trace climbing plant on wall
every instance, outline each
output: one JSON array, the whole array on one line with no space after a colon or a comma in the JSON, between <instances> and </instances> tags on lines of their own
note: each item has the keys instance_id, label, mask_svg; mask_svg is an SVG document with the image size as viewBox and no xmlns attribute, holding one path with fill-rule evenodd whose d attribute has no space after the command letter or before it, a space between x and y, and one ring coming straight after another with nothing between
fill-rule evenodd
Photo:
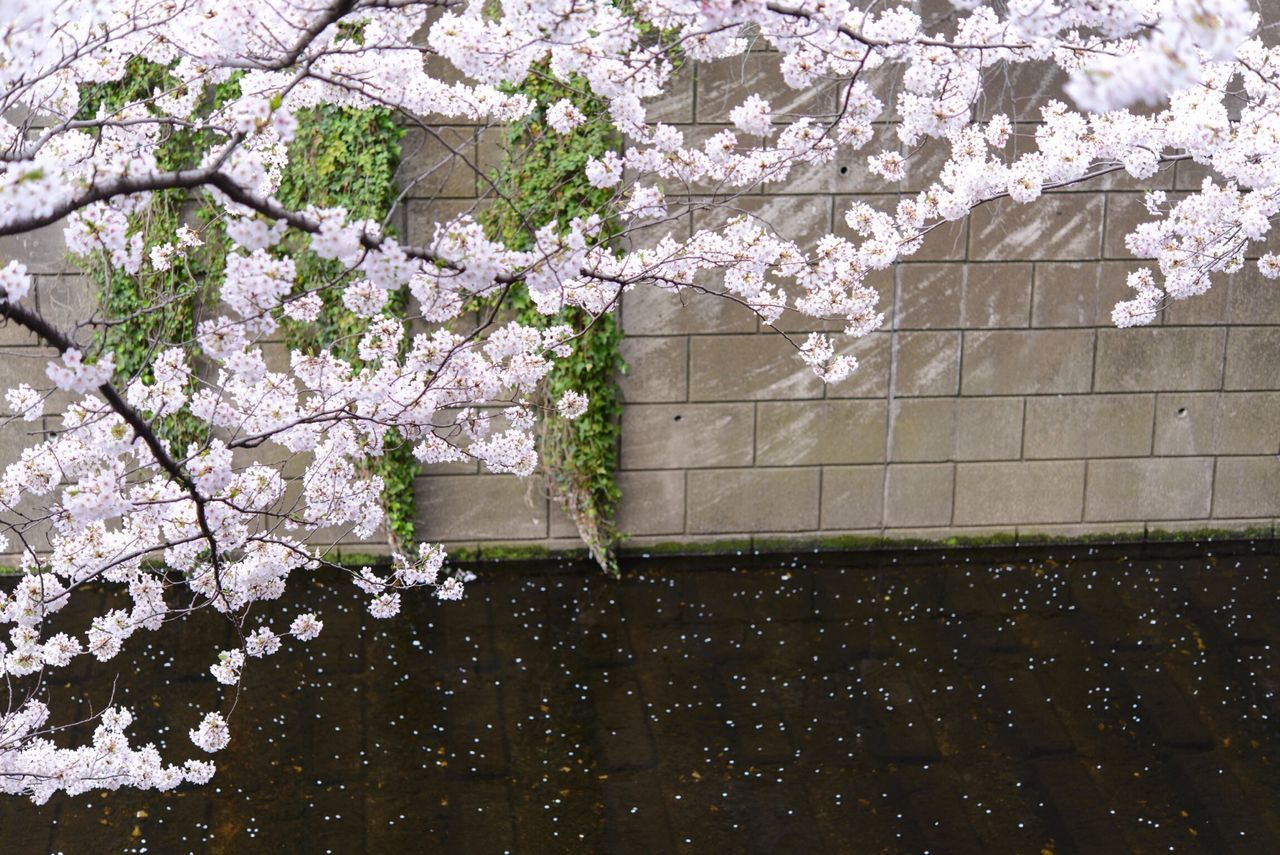
<instances>
[{"instance_id":1,"label":"climbing plant on wall","mask_svg":"<svg viewBox=\"0 0 1280 855\"><path fill-rule=\"evenodd\" d=\"M351 216L385 223L397 196L395 173L400 160L402 132L389 110L379 108L359 109L327 105L298 113L298 127L289 151L289 162L277 195L286 206L345 207ZM361 369L365 364L358 354L358 342L369 323L343 307L339 283L346 283L340 261L321 259L310 253L296 253L298 278L301 283L333 283L324 291L324 307L314 323L288 322L289 346L312 352L325 350ZM393 428L385 438L382 456L373 458L372 471L384 480L383 496L392 544L408 546L414 540L413 478L419 468L409 446ZM407 291L403 288L391 293L383 314L404 319L407 305Z\"/></svg>"},{"instance_id":2,"label":"climbing plant on wall","mask_svg":"<svg viewBox=\"0 0 1280 855\"><path fill-rule=\"evenodd\" d=\"M225 264L226 238L214 206L193 201L183 190L156 191L146 212L131 219L130 230L142 238L142 262L136 273L128 273L104 259L91 259L81 266L96 287L97 305L101 323L96 343L115 355L116 379L125 383L136 376L151 382L154 356L165 347L193 339L204 284L219 277ZM153 97L158 92L176 92L181 86L165 66L135 58L129 62L129 72L121 81L83 86L77 119L86 120ZM156 153L159 166L167 170L196 166L211 142L208 132L187 128L175 128ZM203 437L198 421L185 411L157 420L157 434L180 454ZM146 263L152 249L162 244L185 221L199 238L200 244L189 247L167 267ZM206 94L204 108L209 113L239 94L239 72Z\"/></svg>"},{"instance_id":3,"label":"climbing plant on wall","mask_svg":"<svg viewBox=\"0 0 1280 855\"><path fill-rule=\"evenodd\" d=\"M623 334L614 314L603 315L593 320L577 307L548 318L537 311L525 288L517 286L505 298L522 323L542 326L565 323L583 331L570 358L559 361L545 382L544 402L557 401L563 392L573 389L588 395L588 411L575 421L562 418L552 406L544 406L541 424L541 455L550 493L574 521L593 558L609 574L617 574L615 514L620 493L616 480L621 400L615 377L626 369L618 349ZM539 107L522 122L513 124L507 132L505 161L494 179L495 195L484 214L488 232L514 249L531 248L535 229L553 221L565 226L574 217L598 214L604 218L604 234L613 236L620 230L609 209L612 192L594 187L586 180L586 160L620 146L617 130L607 119L607 103L592 92L584 79L575 76L563 83L537 67L517 91L535 100ZM562 99L569 99L588 120L565 134L555 132L546 123L546 108ZM503 200L519 199L518 207Z\"/></svg>"},{"instance_id":4,"label":"climbing plant on wall","mask_svg":"<svg viewBox=\"0 0 1280 855\"><path fill-rule=\"evenodd\" d=\"M618 351L622 331L612 313L592 320L576 307L552 318L540 315L522 286L508 292L507 307L525 324L569 323L584 330L571 357L559 363L545 383L544 401L554 401L570 388L588 395L588 413L570 422L548 405L541 423L541 452L551 495L573 519L593 558L609 573L617 573L615 516L619 495L616 478L621 401L615 377L626 368ZM540 107L507 131L507 158L493 181L497 191L484 216L488 230L514 248L530 247L536 227L597 212L604 218L606 235L619 233L608 206L613 193L590 186L584 175L587 159L618 147L617 131L605 118L606 106L579 77L563 82L536 72L519 89ZM98 286L99 307L106 324L100 340L116 354L119 378L148 378L152 357L163 345L192 339L205 284L220 280L228 245L214 208L197 205L181 190L157 193L158 200L132 228L144 237L144 259L155 244L148 235L171 235L184 218L196 225L203 245L188 250L166 271L145 264L135 275L105 263L87 268ZM396 197L395 173L400 159L402 131L389 110L323 106L297 113L298 124L276 196L289 208L342 206L358 218L385 222ZM290 243L306 239L290 235L280 249L296 259L299 288L326 287L323 313L312 323L285 321L290 346L307 351L326 350L360 368L357 343L368 322L345 309L336 292L346 277L339 262L321 259ZM383 479L389 534L395 545L413 541L413 478L419 468L408 446L393 430L370 469ZM86 118L179 86L166 67L135 59L137 66L124 80L84 89L81 112ZM201 132L180 130L164 145L161 167L194 166L207 146ZM545 108L567 97L589 120L563 135L546 126ZM161 425L161 435L180 452L200 438L198 425L174 418ZM205 98L210 112L238 92L238 74ZM393 317L405 317L407 293L394 292L384 312ZM501 202L518 197L519 207Z\"/></svg>"},{"instance_id":5,"label":"climbing plant on wall","mask_svg":"<svg viewBox=\"0 0 1280 855\"><path fill-rule=\"evenodd\" d=\"M131 231L143 237L142 266L132 275L108 263L90 263L85 269L96 285L98 308L104 325L98 342L116 355L117 379L150 378L150 366L155 354L166 345L192 340L205 288L221 279L229 244L215 207L195 201L182 190L158 191L145 214L131 223ZM297 209L308 205L345 207L354 216L384 223L396 197L395 173L400 157L402 132L387 109L352 109L327 105L297 113L298 124L277 195L283 203ZM311 351L323 349L362 368L356 343L369 322L346 310L333 293L346 278L340 262L321 260L298 245L284 245L297 264L297 289L309 289L328 283L323 311L313 324L286 321L290 347ZM382 456L373 459L370 469L383 479L388 532L394 546L406 546L414 542L412 481L419 465L394 429L387 435ZM132 72L121 81L83 88L79 118L87 118L180 86L165 66L134 59ZM160 167L170 169L195 166L209 145L202 131L177 130L161 149ZM187 220L202 243L176 256L168 270L147 262L150 252ZM202 440L198 422L186 413L160 421L158 434L182 456L189 444ZM238 93L238 73L205 97L208 113ZM402 289L392 294L384 311L392 317L404 318L408 294Z\"/></svg>"}]
</instances>

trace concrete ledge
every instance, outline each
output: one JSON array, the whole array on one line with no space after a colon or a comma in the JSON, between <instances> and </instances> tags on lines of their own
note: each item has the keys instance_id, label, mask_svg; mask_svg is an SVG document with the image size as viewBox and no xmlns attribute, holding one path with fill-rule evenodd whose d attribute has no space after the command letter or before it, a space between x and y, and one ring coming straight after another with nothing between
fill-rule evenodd
<instances>
[{"instance_id":1,"label":"concrete ledge","mask_svg":"<svg viewBox=\"0 0 1280 855\"><path fill-rule=\"evenodd\" d=\"M1144 524L1038 526L1010 530L985 527L966 529L873 529L842 532L775 532L736 536L716 536L681 539L651 536L625 539L618 550L623 558L693 557L734 559L749 556L770 555L898 552L905 550L943 550L1030 547L1049 545L1123 545L1263 541L1277 539L1276 520L1267 519L1226 521L1213 527L1197 521ZM509 562L547 559L570 560L585 557L585 550L573 540L549 541L480 542L445 544L452 560L465 563Z\"/></svg>"}]
</instances>

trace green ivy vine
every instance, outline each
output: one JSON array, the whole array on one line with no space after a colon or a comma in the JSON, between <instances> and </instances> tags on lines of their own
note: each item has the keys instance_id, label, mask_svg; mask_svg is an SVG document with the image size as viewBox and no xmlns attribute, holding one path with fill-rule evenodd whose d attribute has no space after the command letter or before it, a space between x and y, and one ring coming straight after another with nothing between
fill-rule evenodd
<instances>
[{"instance_id":1,"label":"green ivy vine","mask_svg":"<svg viewBox=\"0 0 1280 855\"><path fill-rule=\"evenodd\" d=\"M96 342L116 355L117 380L126 383L135 376L150 380L150 366L157 349L194 340L196 320L206 284L220 282L229 246L216 206L200 202L192 212L190 194L178 190L155 193L150 207L130 223L130 232L144 235L144 260L152 247L169 241L180 224L199 225L203 246L190 251L168 271L156 271L147 263L133 276L98 259L82 265L96 286L99 311L105 324ZM297 113L298 126L277 196L289 207L344 206L353 216L384 222L396 198L395 172L400 159L402 130L395 125L390 110L323 106ZM308 252L305 238L290 233L281 249L295 257L299 289L322 287L326 308L314 324L286 323L288 345L313 352L324 348L362 368L356 345L368 322L343 308L337 289L346 280L340 263L320 259ZM383 456L371 460L370 471L384 479L383 497L392 546L404 549L414 542L413 478L419 467L407 443L394 430L386 437ZM169 91L180 85L165 66L134 58L121 81L83 87L78 118L88 118L151 98L156 91ZM158 166L174 169L195 166L213 141L207 132L178 130L161 146ZM161 420L156 431L182 457L188 445L205 440L204 426L187 412ZM207 115L239 93L239 73L207 94L200 111ZM407 289L393 293L385 311L393 317L405 317Z\"/></svg>"},{"instance_id":2,"label":"green ivy vine","mask_svg":"<svg viewBox=\"0 0 1280 855\"><path fill-rule=\"evenodd\" d=\"M154 193L148 210L131 218L129 234L143 234L143 267L131 275L99 258L78 262L97 289L97 306L104 324L94 340L96 345L115 354L116 380L123 385L136 377L152 381L151 366L158 350L194 339L196 316L206 282L220 278L225 264L226 238L215 208L204 202L190 209L191 197L183 190L165 190ZM157 92L173 91L180 86L167 67L138 58L129 61L126 75L119 81L82 87L77 119L92 119L102 111L107 114L133 103L145 102ZM157 165L163 169L175 170L196 166L211 144L210 132L176 128L157 150ZM151 247L170 241L183 222L198 229L204 245L190 250L167 271L156 270L144 262ZM185 410L157 421L156 432L181 458L191 443L199 444L205 437L203 425ZM207 94L201 110L207 115L238 94L240 73Z\"/></svg>"},{"instance_id":3,"label":"green ivy vine","mask_svg":"<svg viewBox=\"0 0 1280 855\"><path fill-rule=\"evenodd\" d=\"M396 125L392 112L382 108L361 109L326 105L297 113L298 127L289 150L289 160L277 196L285 206L296 209L311 204L323 207L345 207L352 217L385 222L398 194L394 176L400 160L403 129ZM299 281L312 287L333 282L321 290L325 306L315 323L286 322L290 346L312 353L325 349L359 369L366 365L358 354L358 340L369 323L343 307L338 283L345 281L341 262L322 259L304 250L303 238L291 236ZM419 465L409 444L393 429L385 436L382 456L370 459L370 471L384 479L383 498L392 545L404 550L414 542L414 507L413 480ZM383 314L405 319L409 293L403 287L391 294Z\"/></svg>"},{"instance_id":4,"label":"green ivy vine","mask_svg":"<svg viewBox=\"0 0 1280 855\"><path fill-rule=\"evenodd\" d=\"M616 377L627 369L618 349L623 334L613 313L593 319L581 309L571 308L553 317L543 316L533 305L526 289L518 285L505 298L521 323L538 326L565 323L583 331L570 358L559 361L544 383L540 449L550 492L575 523L594 560L610 575L618 575L615 515L620 494L615 475L618 463L621 399ZM585 79L576 76L562 83L549 74L545 65L535 67L517 91L536 101L537 107L526 119L508 129L506 161L493 177L497 198L484 211L484 224L490 236L516 249L531 248L535 230L553 221L565 227L574 217L598 214L604 218L603 236L607 240L621 232L611 208L612 191L592 187L584 176L587 159L618 148L621 139L607 117L607 102L593 93ZM545 109L565 97L589 119L566 135L557 133L545 125ZM570 389L586 394L589 402L586 414L569 422L558 414L553 403Z\"/></svg>"},{"instance_id":5,"label":"green ivy vine","mask_svg":"<svg viewBox=\"0 0 1280 855\"><path fill-rule=\"evenodd\" d=\"M620 493L616 481L621 400L615 377L626 369L618 348L623 333L612 313L593 320L578 308L547 318L537 311L522 286L510 290L507 305L523 323L540 326L563 322L583 330L571 357L558 363L544 384L541 450L552 495L574 520L594 559L609 573L617 574L615 514ZM508 158L492 179L501 197L518 203L493 202L484 212L488 233L515 248L529 248L537 227L594 213L602 215L606 240L621 231L610 207L612 192L592 187L584 178L587 159L619 147L617 132L607 120L607 106L580 77L558 82L545 68L536 68L518 90L536 101L538 109L507 132ZM169 241L180 223L197 221L204 244L164 272L145 268L132 276L101 262L84 267L97 286L99 309L106 324L97 342L115 353L118 379L149 378L149 367L159 347L191 341L205 285L220 280L229 246L216 208L205 203L190 211L191 196L182 191L163 191L130 227L144 236L144 258L151 247ZM403 133L389 110L324 106L301 112L277 197L287 206L343 206L354 216L385 223L396 198L395 174L400 158ZM325 288L323 314L313 323L285 322L290 346L314 352L323 348L361 368L356 344L368 323L344 308L337 292L345 278L341 265L308 253L305 237L289 234L281 248L296 260L299 288ZM369 470L382 478L389 533L397 548L414 542L413 479L419 468L408 444L393 430ZM179 86L166 67L135 58L123 80L83 88L79 118L91 118ZM173 169L195 165L212 142L206 132L176 130L161 148L160 167ZM202 425L188 414L178 414L159 424L160 437L178 451L205 439ZM567 135L551 132L544 124L545 108L565 97L590 119ZM570 388L587 394L587 413L573 422L560 418L553 405ZM201 112L210 113L238 92L238 74L206 95ZM384 312L403 319L407 308L407 290L394 292Z\"/></svg>"}]
</instances>

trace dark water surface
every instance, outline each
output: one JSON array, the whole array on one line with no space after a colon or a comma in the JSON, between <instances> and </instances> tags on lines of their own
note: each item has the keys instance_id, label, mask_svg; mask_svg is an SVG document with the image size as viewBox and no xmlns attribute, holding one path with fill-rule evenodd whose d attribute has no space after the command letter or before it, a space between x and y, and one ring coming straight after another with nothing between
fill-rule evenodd
<instances>
[{"instance_id":1,"label":"dark water surface","mask_svg":"<svg viewBox=\"0 0 1280 855\"><path fill-rule=\"evenodd\" d=\"M232 722L233 739L210 786L162 795L121 790L36 806L14 799L0 801L1 852L634 852L638 853L1137 852L1280 852L1280 587L1272 543L1101 555L1084 546L1028 551L808 557L639 564L619 583L574 566L483 569L461 605L408 596L400 618L369 620L352 586L329 578L297 586L293 605L320 610L326 628L317 642L251 662ZM218 696L206 666L231 637L225 622L207 614L176 634L140 633L109 671L55 687L55 711L105 703L118 670L117 701L138 710L137 736L168 726L166 760L195 756L185 732Z\"/></svg>"}]
</instances>

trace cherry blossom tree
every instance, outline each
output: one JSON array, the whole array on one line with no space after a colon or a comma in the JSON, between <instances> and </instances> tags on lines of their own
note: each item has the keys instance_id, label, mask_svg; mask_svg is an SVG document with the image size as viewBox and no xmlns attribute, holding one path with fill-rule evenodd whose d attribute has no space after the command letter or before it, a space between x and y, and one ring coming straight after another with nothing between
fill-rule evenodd
<instances>
[{"instance_id":1,"label":"cherry blossom tree","mask_svg":"<svg viewBox=\"0 0 1280 855\"><path fill-rule=\"evenodd\" d=\"M712 293L747 307L772 326L785 310L843 323L845 336L865 336L883 321L867 276L915 253L931 230L995 199L1032 204L1046 191L1121 171L1141 182L1180 159L1208 167L1202 188L1176 201L1149 192L1150 219L1125 237L1130 250L1153 263L1129 276L1134 296L1114 309L1118 326L1149 323L1166 303L1202 293L1267 237L1280 202L1280 48L1268 45L1246 0L954 0L954 11L927 22L908 4L825 0L0 0L0 238L58 225L72 254L128 275L178 269L205 237L188 223L145 253L141 228L158 194L180 192L214 207L233 247L213 288L217 304L188 340L157 346L150 372L121 381L92 319L64 330L36 309L23 257L0 258L0 316L54 350L45 384L17 384L5 396L18 421L53 417L57 432L31 445L0 476L4 550L21 554L21 575L0 591L0 664L9 698L0 715L0 790L44 801L55 793L124 786L161 789L208 781L233 729L218 709L189 723L194 759L163 757L152 742L129 739L130 712L114 706L63 736L46 703L45 683L76 660L111 661L136 634L215 611L236 623L239 645L211 655L211 677L233 687L250 661L320 634L324 616L273 611L289 580L327 563L334 530L370 539L382 525L381 481L364 467L394 428L424 464L477 459L491 472L533 473L539 383L582 331L565 326L529 327L469 308L522 282L547 316L572 305L598 318L635 287ZM289 207L276 195L298 112L322 104L388 108L430 135L441 121L499 125L523 119L535 105L513 88L535 72L600 96L626 145L586 165L587 180L614 195L611 212L585 211L570 223L533 223L535 247L518 251L493 240L470 214L438 221L424 243L403 243L384 223L358 219L342 208ZM950 152L920 193L904 193L889 211L859 201L843 213L856 239L827 235L807 246L745 214L686 238L661 236L668 221L854 152L888 182L900 181L932 140ZM834 87L839 105L832 113L781 116L759 92L732 109L733 126L695 145L679 129L649 118L681 66L723 60L763 47L790 88ZM340 264L340 301L366 323L359 339L360 368L327 352L291 351L286 365L269 365L262 343L284 322L314 320L333 291L301 283L296 265L307 256ZM406 589L423 588L444 601L463 595L439 545L422 544L381 571L352 572L374 618L395 616ZM981 108L995 74L1016 65L1065 72L1067 85L1030 131ZM137 57L165 68L173 84L85 116L85 87L125 79ZM816 333L795 342L797 357L830 383L857 369L833 338ZM96 615L89 626L60 626L56 614L84 590L104 584L120 589L129 605ZM587 119L568 99L546 110L551 133L567 133ZM173 166L162 153L182 133L205 140L197 161ZM178 413L202 425L201 440L179 446L160 428ZM389 292L408 287L411 323L383 311ZM898 138L890 150L873 148L873 122L891 122ZM583 413L587 401L574 392L553 403L567 419ZM622 238L605 240L600 226L606 213L621 218ZM1264 276L1280 276L1280 259L1267 253L1257 263ZM281 456L306 460L301 477L290 479ZM234 80L231 97L211 101L212 90ZM696 186L717 188L710 202L686 192ZM482 171L460 151L459 168Z\"/></svg>"}]
</instances>

